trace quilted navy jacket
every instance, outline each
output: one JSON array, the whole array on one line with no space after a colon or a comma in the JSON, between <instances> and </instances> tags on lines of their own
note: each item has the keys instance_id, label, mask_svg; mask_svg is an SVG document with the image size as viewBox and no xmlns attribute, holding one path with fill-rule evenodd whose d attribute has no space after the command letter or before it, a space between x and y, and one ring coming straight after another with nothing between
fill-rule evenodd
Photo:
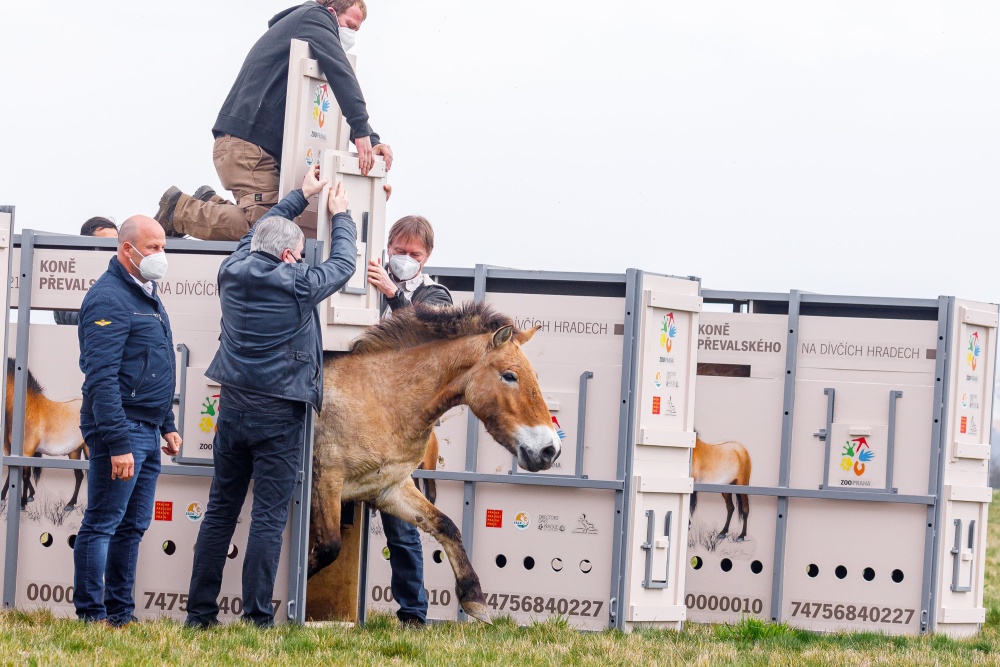
<instances>
[{"instance_id":1,"label":"quilted navy jacket","mask_svg":"<svg viewBox=\"0 0 1000 667\"><path fill-rule=\"evenodd\" d=\"M114 256L110 261L108 270L94 283L83 300L79 314L80 367L85 376L81 412L81 431L88 444L98 438L109 448L112 455L128 454L131 450L126 418L156 424L164 434L176 431L172 407L175 389L176 363L169 320L154 285L152 296L148 296Z\"/></svg>"}]
</instances>

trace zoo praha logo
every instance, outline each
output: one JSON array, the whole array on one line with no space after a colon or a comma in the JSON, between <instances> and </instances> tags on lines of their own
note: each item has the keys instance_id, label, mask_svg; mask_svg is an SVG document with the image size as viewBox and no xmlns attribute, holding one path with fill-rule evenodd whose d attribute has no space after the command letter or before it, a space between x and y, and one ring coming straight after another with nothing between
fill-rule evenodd
<instances>
[{"instance_id":1,"label":"zoo praha logo","mask_svg":"<svg viewBox=\"0 0 1000 667\"><path fill-rule=\"evenodd\" d=\"M330 109L329 90L327 84L322 84L317 86L313 103L313 109L312 116L320 128L324 127L325 119L325 115Z\"/></svg>"},{"instance_id":2,"label":"zoo praha logo","mask_svg":"<svg viewBox=\"0 0 1000 667\"><path fill-rule=\"evenodd\" d=\"M202 406L201 414L201 418L199 423L199 427L202 432L206 434L217 430L217 426L216 422L218 415L218 400L221 394L214 394L206 398Z\"/></svg>"},{"instance_id":3,"label":"zoo praha logo","mask_svg":"<svg viewBox=\"0 0 1000 667\"><path fill-rule=\"evenodd\" d=\"M972 371L977 370L978 359L981 354L981 349L978 332L973 332L970 337L967 352L967 361Z\"/></svg>"},{"instance_id":4,"label":"zoo praha logo","mask_svg":"<svg viewBox=\"0 0 1000 667\"><path fill-rule=\"evenodd\" d=\"M842 454L841 468L845 471L850 471L853 469L855 475L860 477L865 473L866 467L866 463L874 459L874 453L864 437L859 437L846 442ZM859 485L865 485L860 482L854 482Z\"/></svg>"},{"instance_id":5,"label":"zoo praha logo","mask_svg":"<svg viewBox=\"0 0 1000 667\"><path fill-rule=\"evenodd\" d=\"M673 342L677 335L677 330L675 323L674 313L672 311L663 317L660 333L659 343L668 353L672 351Z\"/></svg>"}]
</instances>

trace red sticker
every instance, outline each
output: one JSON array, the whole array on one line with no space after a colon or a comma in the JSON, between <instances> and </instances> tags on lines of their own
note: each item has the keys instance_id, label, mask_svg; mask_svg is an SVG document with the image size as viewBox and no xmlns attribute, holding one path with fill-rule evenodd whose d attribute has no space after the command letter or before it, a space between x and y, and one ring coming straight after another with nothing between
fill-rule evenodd
<instances>
[{"instance_id":1,"label":"red sticker","mask_svg":"<svg viewBox=\"0 0 1000 667\"><path fill-rule=\"evenodd\" d=\"M172 509L173 503L168 501L155 501L154 510L154 519L158 521L172 521Z\"/></svg>"},{"instance_id":2,"label":"red sticker","mask_svg":"<svg viewBox=\"0 0 1000 667\"><path fill-rule=\"evenodd\" d=\"M486 528L498 528L502 527L502 510L494 509L487 509L486 514Z\"/></svg>"},{"instance_id":3,"label":"red sticker","mask_svg":"<svg viewBox=\"0 0 1000 667\"><path fill-rule=\"evenodd\" d=\"M960 426L960 433L964 434L967 433L968 419L966 416L962 416Z\"/></svg>"},{"instance_id":4,"label":"red sticker","mask_svg":"<svg viewBox=\"0 0 1000 667\"><path fill-rule=\"evenodd\" d=\"M661 410L661 397L653 397L652 414L659 415Z\"/></svg>"}]
</instances>

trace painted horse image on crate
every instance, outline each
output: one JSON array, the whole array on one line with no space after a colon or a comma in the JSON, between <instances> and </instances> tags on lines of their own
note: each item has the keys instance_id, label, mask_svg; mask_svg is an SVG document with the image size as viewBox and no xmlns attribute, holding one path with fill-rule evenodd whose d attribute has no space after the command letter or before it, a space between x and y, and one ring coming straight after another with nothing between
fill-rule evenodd
<instances>
[{"instance_id":1,"label":"painted horse image on crate","mask_svg":"<svg viewBox=\"0 0 1000 667\"><path fill-rule=\"evenodd\" d=\"M448 557L456 579L457 600L468 615L489 622L489 616L480 582L463 547L458 527L419 491L409 477L422 461L434 424L450 407L467 404L497 442L517 457L520 467L530 471L548 470L562 451L534 369L521 349L536 331L517 331L511 319L482 304L467 304L457 307L415 307L401 310L371 329L355 343L351 352L324 362L324 407L315 429L309 575L316 574L336 559L340 549L341 501L360 500L411 523L439 541Z\"/></svg>"},{"instance_id":2,"label":"painted horse image on crate","mask_svg":"<svg viewBox=\"0 0 1000 667\"><path fill-rule=\"evenodd\" d=\"M696 445L692 454L692 476L695 483L714 484L749 485L752 468L751 456L743 445L734 441L711 444L706 443L696 437ZM748 494L735 494L739 510L739 516L742 521L742 531L735 540L740 543L746 539L748 519L750 507ZM720 540L729 534L731 521L736 507L732 493L722 493L727 511L727 518L724 526L717 536ZM697 492L691 492L690 514L693 519L697 503Z\"/></svg>"},{"instance_id":3,"label":"painted horse image on crate","mask_svg":"<svg viewBox=\"0 0 1000 667\"><path fill-rule=\"evenodd\" d=\"M51 456L56 457L66 456L72 460L80 460L82 454L90 457L80 430L80 413L82 398L59 402L51 400L44 395L44 390L28 369L24 429L24 456L29 457ZM7 358L6 384L4 454L10 456L13 424L14 384L15 360ZM21 510L34 499L35 490L32 479L37 483L41 472L41 468L23 468ZM74 469L76 483L73 495L64 510L75 509L84 476L83 470ZM9 487L9 471L1 493L0 499L6 499Z\"/></svg>"}]
</instances>

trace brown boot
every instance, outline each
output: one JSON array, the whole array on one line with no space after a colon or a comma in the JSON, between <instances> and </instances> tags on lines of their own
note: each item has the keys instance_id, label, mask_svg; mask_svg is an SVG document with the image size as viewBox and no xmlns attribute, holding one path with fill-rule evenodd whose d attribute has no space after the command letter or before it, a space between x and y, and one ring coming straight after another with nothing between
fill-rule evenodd
<instances>
[{"instance_id":1,"label":"brown boot","mask_svg":"<svg viewBox=\"0 0 1000 667\"><path fill-rule=\"evenodd\" d=\"M216 191L208 185L203 185L196 189L192 197L196 199L207 202L212 200L216 195Z\"/></svg>"},{"instance_id":2,"label":"brown boot","mask_svg":"<svg viewBox=\"0 0 1000 667\"><path fill-rule=\"evenodd\" d=\"M174 186L170 186L161 197L159 203L159 207L154 219L161 224L167 237L182 237L185 235L176 231L173 224L173 217L176 206L182 193L180 189Z\"/></svg>"}]
</instances>

